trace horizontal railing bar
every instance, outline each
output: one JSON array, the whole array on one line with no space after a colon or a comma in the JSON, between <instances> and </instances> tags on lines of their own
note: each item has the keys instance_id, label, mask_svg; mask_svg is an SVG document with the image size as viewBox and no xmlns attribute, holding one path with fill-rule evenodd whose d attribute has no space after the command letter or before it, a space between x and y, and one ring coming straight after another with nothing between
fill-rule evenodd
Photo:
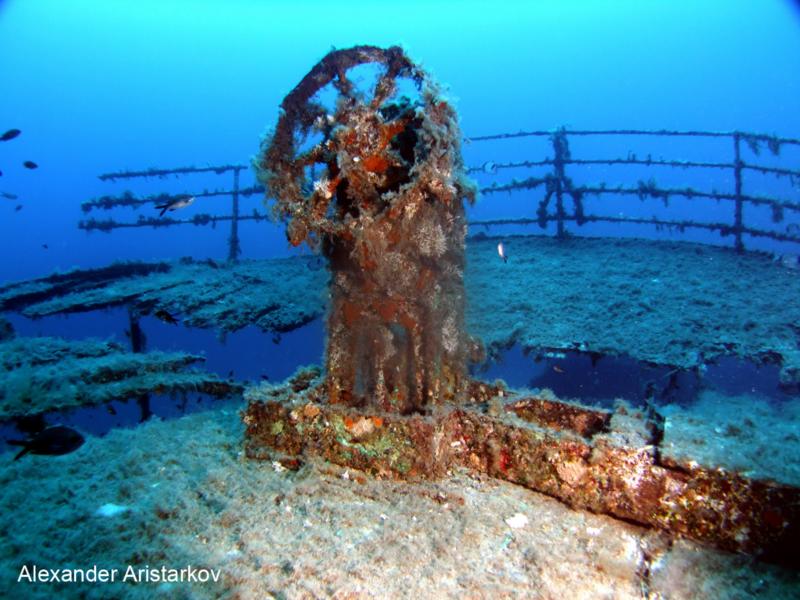
<instances>
[{"instance_id":1,"label":"horizontal railing bar","mask_svg":"<svg viewBox=\"0 0 800 600\"><path fill-rule=\"evenodd\" d=\"M795 176L800 177L800 170L796 170L772 167L765 167L756 165L752 165L745 163L743 163L741 168L745 169L757 171L765 173L770 173L774 174L781 175Z\"/></svg>"},{"instance_id":2,"label":"horizontal railing bar","mask_svg":"<svg viewBox=\"0 0 800 600\"><path fill-rule=\"evenodd\" d=\"M617 187L613 188L607 187L597 187L581 186L575 187L573 191L582 194L598 195L607 194L632 195L656 199L669 196L681 196L689 198L703 198L717 200L737 200L736 194L698 191L692 188L665 188L647 187L643 188ZM525 180L502 185L487 186L479 189L481 193L490 193L507 192L518 190L533 189L546 183L546 178L530 178ZM790 201L757 196L741 195L740 197L743 201L758 205L766 205L779 207L790 210L800 211L800 203ZM569 191L563 192L568 195Z\"/></svg>"},{"instance_id":3,"label":"horizontal railing bar","mask_svg":"<svg viewBox=\"0 0 800 600\"><path fill-rule=\"evenodd\" d=\"M578 187L574 190L586 194L598 195L607 194L635 195L657 199L663 196L683 196L689 198L696 197L717 200L736 200L737 196L733 194L700 191L689 188L682 189L678 188L654 188L650 189L628 188L602 188ZM800 211L800 203L758 196L740 195L742 201L758 205L777 206L786 209Z\"/></svg>"},{"instance_id":4,"label":"horizontal railing bar","mask_svg":"<svg viewBox=\"0 0 800 600\"><path fill-rule=\"evenodd\" d=\"M193 166L185 167L176 167L167 169L153 168L136 171L123 171L107 173L99 175L98 179L105 181L110 180L133 178L152 177L161 177L178 174L183 174L213 172L217 174L221 174L230 171L239 171L249 168L244 165L222 165L218 166L196 167Z\"/></svg>"},{"instance_id":5,"label":"horizontal railing bar","mask_svg":"<svg viewBox=\"0 0 800 600\"><path fill-rule=\"evenodd\" d=\"M725 235L733 234L733 226L721 223L705 223L690 221L670 221L652 218L619 217L596 215L585 215L581 218L581 222L608 222L622 224L639 224L678 228L695 228L720 231ZM468 221L468 225L473 227L503 225L522 225L541 224L541 220L537 218L503 218L499 219L477 220ZM800 244L800 237L773 231L745 228L742 233L755 237L767 237L780 241L791 242ZM557 222L559 218L555 215L549 215L543 219L547 222ZM577 221L576 216L563 216L561 221Z\"/></svg>"},{"instance_id":6,"label":"horizontal railing bar","mask_svg":"<svg viewBox=\"0 0 800 600\"><path fill-rule=\"evenodd\" d=\"M523 131L512 133L504 133L479 136L472 136L464 138L470 142L516 138L523 137L537 137L550 136L558 133L562 133L568 136L621 135L657 136L674 137L707 137L714 138L727 137L731 138L737 135L744 139L748 138L763 141L773 141L779 144L789 144L800 145L800 139L794 138L785 138L766 134L731 131L727 132L700 131L694 130L648 130L619 129L615 130L545 130Z\"/></svg>"},{"instance_id":7,"label":"horizontal railing bar","mask_svg":"<svg viewBox=\"0 0 800 600\"><path fill-rule=\"evenodd\" d=\"M92 200L84 201L81 205L83 211L88 212L95 208L100 208L108 210L118 206L126 206L137 207L149 204L169 202L190 196L197 198L222 196L230 196L234 194L234 190L216 190L214 191L206 191L194 194L189 193L171 194L160 194L141 197L137 197L131 194L103 196ZM252 186L250 187L241 189L236 192L241 196L248 196L265 192L263 186Z\"/></svg>"},{"instance_id":8,"label":"horizontal railing bar","mask_svg":"<svg viewBox=\"0 0 800 600\"><path fill-rule=\"evenodd\" d=\"M79 228L87 230L99 229L108 231L119 228L164 227L179 225L205 225L218 221L229 221L233 219L232 215L213 216L209 215L198 215L204 218L195 219L149 218L134 222L98 221L92 220L79 222ZM725 235L732 233L732 226L720 223L705 223L690 221L673 221L651 218L619 217L596 215L584 215L581 222L607 222L627 224L640 224L679 228L696 228L726 232ZM468 220L468 226L522 225L540 224L540 220L536 218L503 218L499 219L477 220ZM773 231L745 228L742 233L755 237L767 237L780 241L800 243L800 237ZM241 221L260 221L271 220L267 214L257 213L236 217ZM545 222L554 222L558 220L557 216L547 215ZM577 221L576 216L563 216L562 221Z\"/></svg>"},{"instance_id":9,"label":"horizontal railing bar","mask_svg":"<svg viewBox=\"0 0 800 600\"><path fill-rule=\"evenodd\" d=\"M668 166L680 168L725 168L734 169L735 165L731 163L698 162L690 161L654 159L624 159L618 158L616 159L566 159L561 162L565 165L609 165L624 164L654 166ZM493 163L493 168L500 169L540 166L548 166L556 163L552 158L538 161L528 161L504 163ZM468 173L482 172L486 169L483 165L469 168ZM794 174L800 175L800 170ZM746 164L742 167L748 168Z\"/></svg>"},{"instance_id":10,"label":"horizontal railing bar","mask_svg":"<svg viewBox=\"0 0 800 600\"><path fill-rule=\"evenodd\" d=\"M674 160L652 159L629 159L568 159L561 162L566 165L602 165L629 164L651 166L667 166L679 168L710 168L733 169L737 166L732 163L718 163ZM541 166L549 166L555 164L554 159L545 159L537 161L527 161L503 163L492 163L492 169L502 169L523 168ZM767 167L745 163L742 163L741 168L761 172L800 177L800 170L796 170L772 167ZM467 173L477 173L486 171L484 165L467 168Z\"/></svg>"},{"instance_id":11,"label":"horizontal railing bar","mask_svg":"<svg viewBox=\"0 0 800 600\"><path fill-rule=\"evenodd\" d=\"M585 215L580 221L585 222L606 222L655 225L670 227L692 227L713 230L731 229L731 225L710 223L685 222L671 221L649 218L619 217L609 217L597 215ZM541 224L542 220L537 218L509 218L505 219L495 219L468 221L468 226L518 225ZM560 218L549 215L544 218L544 222L557 222ZM560 219L564 221L577 221L577 217L565 215Z\"/></svg>"},{"instance_id":12,"label":"horizontal railing bar","mask_svg":"<svg viewBox=\"0 0 800 600\"><path fill-rule=\"evenodd\" d=\"M232 215L221 215L217 216L207 215L198 215L194 218L188 219L159 218L155 217L141 219L135 222L119 222L111 220L99 220L91 219L87 221L79 221L78 228L86 230L96 230L109 231L114 229L123 228L154 227L153 228L173 226L174 225L191 225L202 226L219 221L232 221L235 217L237 221L259 221L270 220L269 215L255 212L255 214L234 216Z\"/></svg>"}]
</instances>

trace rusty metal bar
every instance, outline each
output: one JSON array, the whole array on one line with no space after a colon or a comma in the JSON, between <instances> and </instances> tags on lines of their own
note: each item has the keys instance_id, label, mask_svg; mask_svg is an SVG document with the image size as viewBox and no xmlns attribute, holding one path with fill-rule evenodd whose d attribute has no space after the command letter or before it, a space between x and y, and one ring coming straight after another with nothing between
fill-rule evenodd
<instances>
[{"instance_id":1,"label":"rusty metal bar","mask_svg":"<svg viewBox=\"0 0 800 600\"><path fill-rule=\"evenodd\" d=\"M748 195L743 192L743 177L745 169L781 177L800 178L800 170L746 164L741 157L741 142L745 141L756 155L765 146L775 155L783 144L800 144L800 140L756 133L652 130L560 130L553 131L533 131L473 137L472 141L530 136L550 136L554 149L554 157L541 160L500 163L489 162L467 171L493 173L501 169L552 166L553 170L544 177L533 177L500 185L485 186L481 191L486 194L536 188L546 183L548 188L545 205L539 207L537 219L496 219L472 222L476 225L517 224L537 223L542 227L555 220L558 237L567 235L565 224L575 220L579 225L588 222L651 224L658 227L695 228L721 231L724 235L733 233L735 249L740 252L744 249L744 236L748 235L797 244L797 236L787 233L747 228L744 223L743 207L745 203L771 207L777 216L785 210L800 211L800 202ZM573 159L569 154L567 139L570 135L580 136L601 135L679 136L720 138L729 136L734 142L735 160L731 163L653 159L650 155L642 159L631 153L625 158L599 159ZM729 169L733 171L736 185L733 193L706 192L688 188L659 188L654 181L640 182L638 187L574 186L565 175L566 165L591 165L595 164L657 166L677 168L704 168ZM665 201L671 196L732 201L736 204L733 225L687 221L676 222L656 219L634 219L584 215L581 199L586 194L598 196L612 194L659 198ZM239 200L244 196L263 193L264 188L257 184L244 189L235 185L233 190L204 191L194 195L199 198L226 195L236 196L231 214L217 216L202 214L191 219L141 218L136 223L120 223L110 219L81 221L79 227L86 230L110 231L122 227L158 227L176 225L215 225L217 221L231 221L231 238L229 242L229 256L239 256L238 222L246 220L258 221L268 218L254 211L252 216L239 216ZM100 175L103 180L210 172L221 174L232 170L236 179L245 165L223 165L217 166L125 171ZM179 198L168 193L138 198L127 192L122 195L101 197L82 203L84 213L99 208L130 207L134 208L153 203L162 203ZM564 205L565 192L576 201L576 214L570 216ZM556 200L555 215L548 215L546 205L553 194Z\"/></svg>"},{"instance_id":2,"label":"rusty metal bar","mask_svg":"<svg viewBox=\"0 0 800 600\"><path fill-rule=\"evenodd\" d=\"M136 222L119 222L112 219L104 220L91 219L79 221L78 227L87 231L96 230L109 232L114 229L125 228L151 227L155 228L179 225L189 225L202 226L210 224L214 227L217 222L232 221L233 215L219 215L199 214L190 219L154 218L141 218ZM238 216L237 221L267 221L271 218L266 214L254 210L252 214Z\"/></svg>"},{"instance_id":3,"label":"rusty metal bar","mask_svg":"<svg viewBox=\"0 0 800 600\"><path fill-rule=\"evenodd\" d=\"M563 130L554 133L552 137L552 143L554 151L554 175L556 202L556 212L557 234L557 238L565 238L566 234L564 224L565 213L563 203L563 184L565 176L564 161L569 158L567 147L567 142Z\"/></svg>"},{"instance_id":4,"label":"rusty metal bar","mask_svg":"<svg viewBox=\"0 0 800 600\"><path fill-rule=\"evenodd\" d=\"M735 236L735 251L741 254L744 250L744 245L742 240L743 218L742 183L742 167L740 142L742 137L736 132L733 137L734 145L734 166L735 188L735 207L733 232Z\"/></svg>"},{"instance_id":5,"label":"rusty metal bar","mask_svg":"<svg viewBox=\"0 0 800 600\"><path fill-rule=\"evenodd\" d=\"M705 137L714 138L731 137L736 132L718 132L686 130L648 130L618 129L616 130L564 130L564 134L578 136L609 135L683 137ZM544 137L553 135L553 130L536 130L526 132L522 131L514 133L504 133L470 137L466 138L469 142L509 139L523 137ZM741 133L751 139L766 142L772 141L782 144L800 145L800 139L779 137L767 134L755 133Z\"/></svg>"},{"instance_id":6,"label":"rusty metal bar","mask_svg":"<svg viewBox=\"0 0 800 600\"><path fill-rule=\"evenodd\" d=\"M222 174L228 171L246 168L244 165L224 165L220 166L196 167L193 166L164 169L154 168L136 171L123 171L100 174L97 178L103 181L113 181L119 179L159 177L165 177L171 175L175 175L212 172L216 174Z\"/></svg>"},{"instance_id":7,"label":"rusty metal bar","mask_svg":"<svg viewBox=\"0 0 800 600\"><path fill-rule=\"evenodd\" d=\"M236 168L234 171L232 199L231 230L229 240L229 251L228 260L234 262L236 261L241 253L241 247L238 232L239 210L239 177L241 168Z\"/></svg>"},{"instance_id":8,"label":"rusty metal bar","mask_svg":"<svg viewBox=\"0 0 800 600\"><path fill-rule=\"evenodd\" d=\"M791 485L750 479L741 474L662 456L663 421L656 412L639 410L620 402L612 413L549 397L524 397L516 400L496 396L487 402L444 410L432 416L403 416L328 405L321 389L302 395L290 393L283 402L252 400L244 414L247 457L271 461L282 455L316 457L386 478L439 478L455 467L466 468L549 495L575 508L586 509L703 542L725 550L755 554L764 560L800 566L800 554L790 550L800 534L800 489Z\"/></svg>"}]
</instances>

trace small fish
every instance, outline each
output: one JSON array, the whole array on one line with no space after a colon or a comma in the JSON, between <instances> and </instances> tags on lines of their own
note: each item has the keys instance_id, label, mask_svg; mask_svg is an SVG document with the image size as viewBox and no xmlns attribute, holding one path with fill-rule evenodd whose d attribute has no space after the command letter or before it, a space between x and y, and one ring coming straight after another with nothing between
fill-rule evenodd
<instances>
[{"instance_id":1,"label":"small fish","mask_svg":"<svg viewBox=\"0 0 800 600\"><path fill-rule=\"evenodd\" d=\"M508 257L505 251L504 243L500 242L497 247L498 254L505 264L506 262L507 264Z\"/></svg>"},{"instance_id":2,"label":"small fish","mask_svg":"<svg viewBox=\"0 0 800 600\"><path fill-rule=\"evenodd\" d=\"M117 412L115 408L110 404L109 403L106 407L107 412L112 415L117 415Z\"/></svg>"},{"instance_id":3,"label":"small fish","mask_svg":"<svg viewBox=\"0 0 800 600\"><path fill-rule=\"evenodd\" d=\"M178 320L165 310L159 308L154 314L155 317L164 322L169 324L176 325L178 324Z\"/></svg>"},{"instance_id":4,"label":"small fish","mask_svg":"<svg viewBox=\"0 0 800 600\"><path fill-rule=\"evenodd\" d=\"M23 162L23 166L28 169L36 169L38 168L38 164L32 161L28 160L27 160Z\"/></svg>"},{"instance_id":5,"label":"small fish","mask_svg":"<svg viewBox=\"0 0 800 600\"><path fill-rule=\"evenodd\" d=\"M486 161L482 166L482 171L487 174L493 174L497 173L497 166L495 162L491 161Z\"/></svg>"},{"instance_id":6,"label":"small fish","mask_svg":"<svg viewBox=\"0 0 800 600\"><path fill-rule=\"evenodd\" d=\"M154 206L157 209L162 209L159 216L163 216L167 211L174 211L180 209L185 208L189 206L194 202L195 198L194 196L186 196L166 203Z\"/></svg>"},{"instance_id":7,"label":"small fish","mask_svg":"<svg viewBox=\"0 0 800 600\"><path fill-rule=\"evenodd\" d=\"M22 132L18 129L11 129L7 131L0 137L0 141L8 141L17 137Z\"/></svg>"},{"instance_id":8,"label":"small fish","mask_svg":"<svg viewBox=\"0 0 800 600\"><path fill-rule=\"evenodd\" d=\"M45 429L26 440L8 440L8 444L24 447L13 459L17 460L27 453L42 455L63 455L78 449L85 441L83 436L75 430L64 426L54 426Z\"/></svg>"},{"instance_id":9,"label":"small fish","mask_svg":"<svg viewBox=\"0 0 800 600\"><path fill-rule=\"evenodd\" d=\"M325 260L320 256L317 255L309 257L307 264L307 268L312 271L319 271L325 267Z\"/></svg>"},{"instance_id":10,"label":"small fish","mask_svg":"<svg viewBox=\"0 0 800 600\"><path fill-rule=\"evenodd\" d=\"M562 374L566 371L560 367L556 365L557 366L553 366L553 371L555 371L557 373Z\"/></svg>"},{"instance_id":11,"label":"small fish","mask_svg":"<svg viewBox=\"0 0 800 600\"><path fill-rule=\"evenodd\" d=\"M800 269L800 256L793 254L785 254L780 257L779 264L789 269L796 270Z\"/></svg>"},{"instance_id":12,"label":"small fish","mask_svg":"<svg viewBox=\"0 0 800 600\"><path fill-rule=\"evenodd\" d=\"M3 174L2 170L0 170L0 176L4 175Z\"/></svg>"},{"instance_id":13,"label":"small fish","mask_svg":"<svg viewBox=\"0 0 800 600\"><path fill-rule=\"evenodd\" d=\"M23 205L19 205L15 206L15 212L19 212L23 207Z\"/></svg>"},{"instance_id":14,"label":"small fish","mask_svg":"<svg viewBox=\"0 0 800 600\"><path fill-rule=\"evenodd\" d=\"M46 250L50 248L49 247L48 244L44 243L46 244L42 244L42 248Z\"/></svg>"},{"instance_id":15,"label":"small fish","mask_svg":"<svg viewBox=\"0 0 800 600\"><path fill-rule=\"evenodd\" d=\"M6 192L0 192L0 197L11 200L15 200L18 199L18 195Z\"/></svg>"}]
</instances>

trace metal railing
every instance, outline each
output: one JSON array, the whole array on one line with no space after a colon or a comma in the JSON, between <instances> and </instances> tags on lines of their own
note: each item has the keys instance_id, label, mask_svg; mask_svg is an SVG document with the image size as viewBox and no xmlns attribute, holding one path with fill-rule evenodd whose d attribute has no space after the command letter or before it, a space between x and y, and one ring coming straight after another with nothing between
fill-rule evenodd
<instances>
[{"instance_id":1,"label":"metal railing","mask_svg":"<svg viewBox=\"0 0 800 600\"><path fill-rule=\"evenodd\" d=\"M761 237L783 242L800 243L800 234L745 226L743 209L746 204L770 207L773 222L778 223L783 220L785 211L800 212L800 202L763 196L749 195L743 191L745 172L755 172L790 179L793 187L800 185L800 170L755 164L742 160L742 143L747 144L755 156L759 156L764 145L777 157L783 145L800 146L800 139L786 138L757 133L656 130L567 130L563 128L554 131L536 131L500 134L468 138L472 142L532 137L548 137L552 146L553 156L545 159L503 163L488 162L479 167L470 168L470 172L494 172L503 169L551 166L552 170L547 174L505 184L496 184L480 189L483 194L544 188L544 193L538 204L535 219L526 217L471 221L470 225L538 224L543 230L551 222L556 222L556 236L563 237L567 235L565 224L572 221L579 226L587 223L602 222L621 224L648 224L660 228L673 228L682 232L688 228L717 231L723 236L733 236L735 250L744 251L744 236ZM643 159L630 152L626 157L581 159L572 157L568 143L571 136L640 136L714 138L725 138L731 141L732 162L716 162L654 159L649 155ZM732 171L735 188L729 192L703 191L688 187L660 187L654 178L639 180L636 186L626 185L610 187L604 183L576 186L567 174L567 167L581 165L629 165L708 170L713 169ZM613 216L587 213L584 204L585 197L604 195L636 196L641 200L648 198L660 199L666 203L669 197L680 196L690 199L708 199L733 202L731 223L697 221L690 219L674 220L652 217ZM572 201L571 211L566 206L567 198Z\"/></svg>"},{"instance_id":2,"label":"metal railing","mask_svg":"<svg viewBox=\"0 0 800 600\"><path fill-rule=\"evenodd\" d=\"M744 192L745 175L749 172L790 179L793 187L800 185L800 170L745 162L742 158L742 147L745 143L756 157L765 146L773 155L778 156L783 146L800 146L800 140L756 133L654 130L569 130L562 128L552 131L535 131L499 134L467 138L472 143L530 137L547 137L552 147L552 157L503 163L490 161L468 169L469 173L493 173L506 169L552 167L546 174L483 187L480 191L484 194L521 191L542 190L534 217L524 216L469 221L470 226L517 225L537 225L544 230L551 223L555 223L558 238L569 235L565 224L609 223L646 225L683 231L688 228L716 231L723 236L732 236L734 248L740 252L744 250L744 236L767 238L781 242L800 243L800 227L784 232L748 226L744 222L744 205L768 206L774 223L782 222L786 211L800 212L800 202L760 195L751 195ZM230 196L232 208L228 214L200 213L185 219L168 216L141 216L135 221L88 218L79 222L80 229L109 232L117 228L166 227L179 225L214 226L219 222L229 222L228 260L236 260L241 253L238 226L241 221L262 221L270 218L266 211L241 212L239 203L242 198L264 195L264 188L258 185L240 188L240 174L247 165L231 165L124 171L99 175L100 180L111 181L207 173L219 176L233 174L230 188L189 194L198 199ZM641 158L630 152L624 157L600 158L573 158L569 145L570 137L641 136L729 139L731 146L731 160L725 162L693 161L646 157ZM704 171L713 170L731 171L733 178L733 189L726 192L700 190L689 187L661 187L652 176L633 185L608 186L605 182L576 185L567 174L568 168L590 165L623 165ZM687 219L591 214L586 211L584 199L590 196L601 197L605 195L658 199L666 203L671 196L732 202L731 222L707 222ZM185 198L188 194L164 193L140 196L127 192L119 195L106 195L81 203L84 214L95 210L165 204Z\"/></svg>"},{"instance_id":3,"label":"metal railing","mask_svg":"<svg viewBox=\"0 0 800 600\"><path fill-rule=\"evenodd\" d=\"M240 187L240 173L249 167L242 165L222 165L203 167L181 167L165 169L156 168L138 171L125 171L103 174L97 177L103 181L114 181L128 179L160 178L202 173L221 175L232 173L232 180L230 189L197 192L192 194L183 193L179 194L165 193L143 196L137 196L130 192L126 192L120 195L106 195L83 202L81 207L84 214L99 209L109 210L120 207L138 208L148 205L156 206L178 201L190 195L197 199L227 196L231 198L231 214L218 214L200 213L186 219L161 216L157 217L141 215L138 220L132 222L115 220L111 218L102 220L91 218L79 221L79 228L89 231L96 231L110 232L117 228L166 227L179 225L214 226L219 222L230 222L230 231L228 242L228 260L236 261L241 253L238 225L242 221L262 221L270 219L268 215L255 209L249 214L240 214L240 198L264 194L264 188L259 186Z\"/></svg>"}]
</instances>

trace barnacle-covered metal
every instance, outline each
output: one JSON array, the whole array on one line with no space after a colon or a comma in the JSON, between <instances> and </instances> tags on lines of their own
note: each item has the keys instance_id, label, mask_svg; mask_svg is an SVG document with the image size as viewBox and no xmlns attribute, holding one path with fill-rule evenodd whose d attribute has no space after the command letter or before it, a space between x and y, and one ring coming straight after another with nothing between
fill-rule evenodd
<instances>
[{"instance_id":1,"label":"barnacle-covered metal","mask_svg":"<svg viewBox=\"0 0 800 600\"><path fill-rule=\"evenodd\" d=\"M458 400L466 386L466 337L464 331L464 240L466 232L463 199L474 200L474 189L464 177L456 112L428 76L397 47L360 46L328 53L282 102L282 113L274 132L265 139L255 166L278 217L287 221L287 236L292 246L305 242L328 258L331 272L331 305L328 319L327 380L329 401L354 406L370 406L402 414L424 412L434 404ZM350 68L374 62L382 69L372 90L362 91L347 77ZM335 108L327 109L319 99L326 90L336 91ZM398 81L405 79L415 97L399 94Z\"/></svg>"}]
</instances>

